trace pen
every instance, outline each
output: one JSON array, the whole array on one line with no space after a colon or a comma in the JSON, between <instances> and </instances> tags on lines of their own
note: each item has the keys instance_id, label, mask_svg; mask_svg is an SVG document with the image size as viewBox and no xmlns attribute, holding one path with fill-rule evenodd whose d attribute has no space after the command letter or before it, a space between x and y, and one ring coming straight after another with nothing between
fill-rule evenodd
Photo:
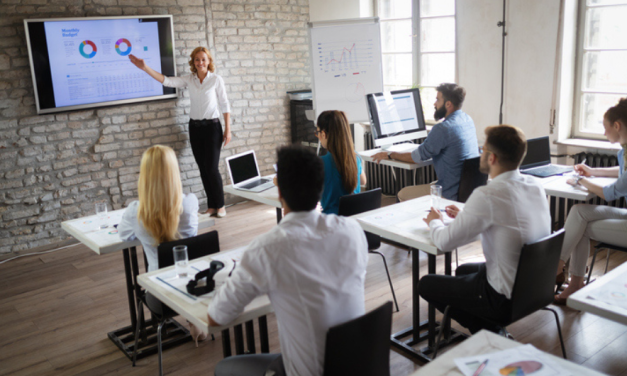
<instances>
[{"instance_id":1,"label":"pen","mask_svg":"<svg viewBox=\"0 0 627 376\"><path fill-rule=\"evenodd\" d=\"M446 212L446 209L439 209L439 211L444 212ZM429 209L424 210L427 212L428 212L432 211Z\"/></svg>"},{"instance_id":2,"label":"pen","mask_svg":"<svg viewBox=\"0 0 627 376\"><path fill-rule=\"evenodd\" d=\"M583 178L583 175L579 174L576 180L575 184L578 185L579 185L580 180ZM584 158L580 164L585 164L586 160L586 158Z\"/></svg>"},{"instance_id":3,"label":"pen","mask_svg":"<svg viewBox=\"0 0 627 376\"><path fill-rule=\"evenodd\" d=\"M474 371L473 376L479 376L483 370L484 370L487 365L489 359L486 359L486 360L482 362L475 372Z\"/></svg>"}]
</instances>

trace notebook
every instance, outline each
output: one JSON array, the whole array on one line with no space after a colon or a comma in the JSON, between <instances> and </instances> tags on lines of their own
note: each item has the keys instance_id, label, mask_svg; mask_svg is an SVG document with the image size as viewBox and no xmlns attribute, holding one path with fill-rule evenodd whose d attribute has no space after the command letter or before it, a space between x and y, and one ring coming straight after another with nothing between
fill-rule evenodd
<instances>
[{"instance_id":1,"label":"notebook","mask_svg":"<svg viewBox=\"0 0 627 376\"><path fill-rule=\"evenodd\" d=\"M274 186L273 181L267 178L262 178L259 173L259 170L254 150L252 150L225 158L228 171L234 188L252 192L261 192L271 188Z\"/></svg>"},{"instance_id":2,"label":"notebook","mask_svg":"<svg viewBox=\"0 0 627 376\"><path fill-rule=\"evenodd\" d=\"M549 136L527 140L527 153L521 164L520 169L521 173L527 174L539 177L547 177L561 174L572 171L573 167L555 165L551 164Z\"/></svg>"}]
</instances>

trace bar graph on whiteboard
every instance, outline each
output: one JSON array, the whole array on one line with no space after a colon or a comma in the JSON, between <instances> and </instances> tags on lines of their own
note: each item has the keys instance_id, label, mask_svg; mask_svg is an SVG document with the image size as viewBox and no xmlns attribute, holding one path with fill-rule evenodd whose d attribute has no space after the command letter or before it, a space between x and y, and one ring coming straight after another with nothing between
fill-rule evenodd
<instances>
[{"instance_id":1,"label":"bar graph on whiteboard","mask_svg":"<svg viewBox=\"0 0 627 376\"><path fill-rule=\"evenodd\" d=\"M374 61L374 43L372 39L365 39L363 40L335 41L333 42L321 42L317 43L317 50L319 67L320 71L333 74L336 77L345 77L351 75L355 75L364 74Z\"/></svg>"}]
</instances>

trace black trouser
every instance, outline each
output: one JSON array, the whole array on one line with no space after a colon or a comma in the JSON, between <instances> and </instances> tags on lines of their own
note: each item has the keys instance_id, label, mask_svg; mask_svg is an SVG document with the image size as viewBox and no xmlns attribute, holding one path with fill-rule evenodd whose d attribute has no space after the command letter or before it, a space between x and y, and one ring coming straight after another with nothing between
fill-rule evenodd
<instances>
[{"instance_id":1,"label":"black trouser","mask_svg":"<svg viewBox=\"0 0 627 376\"><path fill-rule=\"evenodd\" d=\"M456 270L456 276L436 275L431 274L422 277L418 286L418 290L421 297L435 306L439 311L443 312L447 306L451 306L449 315L460 324L470 330L473 334L482 329L498 332L500 327L483 320L482 318L492 321L501 322L507 319L511 314L511 301L501 294L494 290L487 280L485 263L470 263L459 266Z\"/></svg>"},{"instance_id":2,"label":"black trouser","mask_svg":"<svg viewBox=\"0 0 627 376\"><path fill-rule=\"evenodd\" d=\"M190 119L189 126L190 142L193 154L199 169L201 178L207 197L207 207L217 209L224 206L223 182L218 167L220 156L220 152L223 140L223 133L221 124L219 119L214 119L194 120Z\"/></svg>"},{"instance_id":3,"label":"black trouser","mask_svg":"<svg viewBox=\"0 0 627 376\"><path fill-rule=\"evenodd\" d=\"M253 354L249 355L242 355L232 356L224 359L217 364L214 371L215 376L264 376L269 371L273 371L275 376L284 376L286 374L281 354Z\"/></svg>"}]
</instances>

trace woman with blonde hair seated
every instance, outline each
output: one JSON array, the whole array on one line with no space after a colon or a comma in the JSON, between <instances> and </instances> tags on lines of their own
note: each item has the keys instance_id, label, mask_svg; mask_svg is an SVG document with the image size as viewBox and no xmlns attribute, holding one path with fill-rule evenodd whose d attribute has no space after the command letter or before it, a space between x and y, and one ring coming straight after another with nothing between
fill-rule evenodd
<instances>
[{"instance_id":1,"label":"woman with blonde hair seated","mask_svg":"<svg viewBox=\"0 0 627 376\"><path fill-rule=\"evenodd\" d=\"M335 110L322 112L318 117L316 135L319 139L322 146L329 151L322 157L325 173L324 186L321 199L321 205L325 214L338 214L340 197L346 195L360 192L361 186L366 184L366 176L362 169L362 161L356 154L353 143L348 120L344 112Z\"/></svg>"}]
</instances>

